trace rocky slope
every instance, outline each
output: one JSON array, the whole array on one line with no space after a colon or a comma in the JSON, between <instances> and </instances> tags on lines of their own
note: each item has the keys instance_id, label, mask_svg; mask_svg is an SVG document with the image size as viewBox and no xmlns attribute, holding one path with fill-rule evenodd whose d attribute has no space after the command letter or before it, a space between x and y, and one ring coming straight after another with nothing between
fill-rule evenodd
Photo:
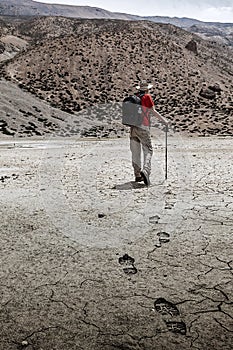
<instances>
[{"instance_id":1,"label":"rocky slope","mask_svg":"<svg viewBox=\"0 0 233 350\"><path fill-rule=\"evenodd\" d=\"M209 43L192 34L171 25L157 24L151 22L108 20L87 20L52 17L45 17L29 21L25 21L17 26L17 33L19 37L29 43L29 47L3 65L1 72L2 77L10 80L29 93L45 101L54 107L74 115L77 120L84 117L90 121L90 127L97 122L111 123L119 119L120 104L126 94L133 92L137 83L141 79L149 79L154 85L153 96L155 100L157 110L169 119L176 130L203 135L215 134L224 135L232 135L233 107L232 88L233 62L232 51L224 47ZM10 119L11 114L2 117Z\"/></svg>"},{"instance_id":2,"label":"rocky slope","mask_svg":"<svg viewBox=\"0 0 233 350\"><path fill-rule=\"evenodd\" d=\"M90 127L91 122L79 116L78 121L71 115L56 108L51 107L48 103L42 101L31 94L22 90L14 84L3 79L0 79L0 107L1 111L0 122L0 137L8 138L11 137L39 137L47 135L47 137L54 136L63 136L82 135L82 129ZM106 133L104 127L101 132ZM119 135L121 131L116 129ZM108 129L108 135L110 132L108 127Z\"/></svg>"}]
</instances>

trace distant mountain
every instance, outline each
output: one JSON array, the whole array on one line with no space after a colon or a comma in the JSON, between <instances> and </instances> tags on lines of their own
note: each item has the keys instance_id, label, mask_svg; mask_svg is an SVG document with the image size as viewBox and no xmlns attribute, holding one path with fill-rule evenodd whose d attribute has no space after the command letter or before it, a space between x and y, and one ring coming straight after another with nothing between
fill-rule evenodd
<instances>
[{"instance_id":1,"label":"distant mountain","mask_svg":"<svg viewBox=\"0 0 233 350\"><path fill-rule=\"evenodd\" d=\"M202 37L202 38L207 39L211 41L218 42L225 45L233 47L233 24L223 23L201 23L197 25L195 24L188 28L187 28L190 32L195 33Z\"/></svg>"},{"instance_id":2,"label":"distant mountain","mask_svg":"<svg viewBox=\"0 0 233 350\"><path fill-rule=\"evenodd\" d=\"M180 27L190 32L195 33L205 39L222 44L233 47L233 23L206 22L204 22L197 20L188 18L166 17L153 16L151 17L145 17L145 19L158 23L163 23L172 24L176 26Z\"/></svg>"},{"instance_id":3,"label":"distant mountain","mask_svg":"<svg viewBox=\"0 0 233 350\"><path fill-rule=\"evenodd\" d=\"M79 18L88 18L92 19L96 18L117 19L130 19L135 16L116 14L111 12L100 8L87 6L79 6L63 5L53 4L39 3L35 1L31 0L0 0L0 15L9 16L59 16Z\"/></svg>"},{"instance_id":4,"label":"distant mountain","mask_svg":"<svg viewBox=\"0 0 233 350\"><path fill-rule=\"evenodd\" d=\"M203 38L206 38L212 41L218 42L229 46L233 46L233 23L204 22L193 19L186 18L155 16L146 16L146 17L116 12L114 13L97 7L64 5L40 3L32 0L0 0L0 15L5 16L59 16L79 18L102 19L112 19L135 20L147 20L159 23L163 23L172 24L197 34Z\"/></svg>"},{"instance_id":5,"label":"distant mountain","mask_svg":"<svg viewBox=\"0 0 233 350\"><path fill-rule=\"evenodd\" d=\"M148 16L143 18L157 23L164 23L176 25L176 26L184 28L188 28L194 25L199 25L205 23L198 20L184 17L180 18L179 17L157 16Z\"/></svg>"}]
</instances>

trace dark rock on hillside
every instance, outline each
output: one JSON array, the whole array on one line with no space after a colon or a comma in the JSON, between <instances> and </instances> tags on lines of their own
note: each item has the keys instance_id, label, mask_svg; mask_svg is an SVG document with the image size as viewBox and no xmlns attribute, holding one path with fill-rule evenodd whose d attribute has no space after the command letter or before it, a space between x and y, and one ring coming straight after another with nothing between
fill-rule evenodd
<instances>
[{"instance_id":1,"label":"dark rock on hillside","mask_svg":"<svg viewBox=\"0 0 233 350\"><path fill-rule=\"evenodd\" d=\"M216 83L207 87L203 87L200 92L200 96L204 98L209 99L211 100L216 98L218 94L219 95L220 95L222 90L218 83Z\"/></svg>"},{"instance_id":2,"label":"dark rock on hillside","mask_svg":"<svg viewBox=\"0 0 233 350\"><path fill-rule=\"evenodd\" d=\"M202 88L200 92L200 96L210 100L215 99L216 95L214 91L212 89L208 88Z\"/></svg>"},{"instance_id":3,"label":"dark rock on hillside","mask_svg":"<svg viewBox=\"0 0 233 350\"><path fill-rule=\"evenodd\" d=\"M185 47L187 49L197 55L198 54L197 47L197 42L194 40L190 40L192 41L189 41Z\"/></svg>"},{"instance_id":4,"label":"dark rock on hillside","mask_svg":"<svg viewBox=\"0 0 233 350\"><path fill-rule=\"evenodd\" d=\"M221 88L219 84L217 83L215 83L215 84L208 87L209 89L219 94L221 94L222 89Z\"/></svg>"},{"instance_id":5,"label":"dark rock on hillside","mask_svg":"<svg viewBox=\"0 0 233 350\"><path fill-rule=\"evenodd\" d=\"M4 44L0 42L0 54L4 53L5 49L5 45Z\"/></svg>"}]
</instances>

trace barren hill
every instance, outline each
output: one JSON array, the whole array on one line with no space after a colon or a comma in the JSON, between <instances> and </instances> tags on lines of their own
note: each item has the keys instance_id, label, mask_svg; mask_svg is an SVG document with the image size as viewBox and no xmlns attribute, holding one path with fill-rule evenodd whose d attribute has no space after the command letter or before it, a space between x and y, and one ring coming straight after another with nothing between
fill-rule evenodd
<instances>
[{"instance_id":1,"label":"barren hill","mask_svg":"<svg viewBox=\"0 0 233 350\"><path fill-rule=\"evenodd\" d=\"M163 23L172 24L197 34L204 38L206 38L211 41L216 41L226 45L233 46L233 23L203 22L195 19L182 17L182 18L177 17L159 16L155 13L150 16L141 16L124 13L112 12L101 8L89 6L77 6L53 4L48 4L30 0L0 0L0 15L5 16L17 17L20 16L57 16L77 18L106 19L142 20L151 21L158 23Z\"/></svg>"},{"instance_id":2,"label":"barren hill","mask_svg":"<svg viewBox=\"0 0 233 350\"><path fill-rule=\"evenodd\" d=\"M197 133L201 135L214 134L227 135L232 134L233 105L232 92L233 59L231 50L205 41L196 36L174 26L137 21L133 22L114 20L87 20L52 17L47 17L25 22L17 27L20 38L31 43L28 48L7 63L2 69L2 75L18 85L25 90L46 101L54 107L61 109L66 112L80 116L91 106L101 106L102 112L91 116L101 119L119 119L118 109L111 108L117 102L121 102L127 93L133 92L137 83L141 79L147 79L153 83L155 88L152 92L158 111L169 119L176 130ZM110 104L112 113L107 113Z\"/></svg>"}]
</instances>

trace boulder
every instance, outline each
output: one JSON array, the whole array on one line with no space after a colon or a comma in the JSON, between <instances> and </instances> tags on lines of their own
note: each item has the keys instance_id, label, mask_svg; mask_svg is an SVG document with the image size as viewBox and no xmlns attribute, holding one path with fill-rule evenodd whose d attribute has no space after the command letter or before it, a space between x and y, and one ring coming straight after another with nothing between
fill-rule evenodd
<instances>
[{"instance_id":1,"label":"boulder","mask_svg":"<svg viewBox=\"0 0 233 350\"><path fill-rule=\"evenodd\" d=\"M189 41L185 47L185 48L194 53L197 55L198 53L197 49L197 45L196 41L192 39L193 40Z\"/></svg>"},{"instance_id":2,"label":"boulder","mask_svg":"<svg viewBox=\"0 0 233 350\"><path fill-rule=\"evenodd\" d=\"M208 90L209 89L219 94L220 94L222 90L218 83L213 84L215 85L208 86Z\"/></svg>"},{"instance_id":3,"label":"boulder","mask_svg":"<svg viewBox=\"0 0 233 350\"><path fill-rule=\"evenodd\" d=\"M212 90L208 88L202 88L199 94L200 94L201 97L208 99L215 99L216 95L216 93Z\"/></svg>"}]
</instances>

